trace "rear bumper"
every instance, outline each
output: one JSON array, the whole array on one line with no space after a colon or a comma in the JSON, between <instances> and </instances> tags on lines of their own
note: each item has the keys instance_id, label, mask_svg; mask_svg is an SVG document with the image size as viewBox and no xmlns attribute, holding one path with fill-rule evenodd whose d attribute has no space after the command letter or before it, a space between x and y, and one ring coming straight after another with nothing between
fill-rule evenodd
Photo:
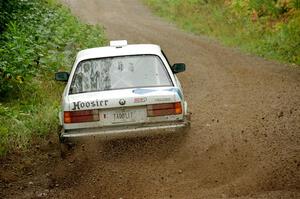
<instances>
[{"instance_id":1,"label":"rear bumper","mask_svg":"<svg viewBox=\"0 0 300 199\"><path fill-rule=\"evenodd\" d=\"M71 130L62 130L60 136L60 140L63 142L69 141L80 140L87 138L92 138L109 139L129 137L136 137L161 134L181 132L185 131L190 125L190 122L186 120L187 121L180 121L169 123L161 123L147 124L127 126L110 127L96 128L91 128Z\"/></svg>"}]
</instances>

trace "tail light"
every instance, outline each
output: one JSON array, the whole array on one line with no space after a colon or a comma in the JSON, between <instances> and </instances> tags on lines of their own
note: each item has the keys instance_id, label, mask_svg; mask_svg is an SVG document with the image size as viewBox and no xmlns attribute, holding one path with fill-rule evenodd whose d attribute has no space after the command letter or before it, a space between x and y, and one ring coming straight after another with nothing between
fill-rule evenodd
<instances>
[{"instance_id":1,"label":"tail light","mask_svg":"<svg viewBox=\"0 0 300 199\"><path fill-rule=\"evenodd\" d=\"M65 111L64 114L64 123L78 123L89 122L98 121L100 120L99 115L99 110L86 110L82 111Z\"/></svg>"},{"instance_id":2,"label":"tail light","mask_svg":"<svg viewBox=\"0 0 300 199\"><path fill-rule=\"evenodd\" d=\"M147 113L148 117L160 116L171 115L175 115L180 114L182 113L182 109L181 102L178 102L174 103L168 103L160 104L148 105L147 108Z\"/></svg>"}]
</instances>

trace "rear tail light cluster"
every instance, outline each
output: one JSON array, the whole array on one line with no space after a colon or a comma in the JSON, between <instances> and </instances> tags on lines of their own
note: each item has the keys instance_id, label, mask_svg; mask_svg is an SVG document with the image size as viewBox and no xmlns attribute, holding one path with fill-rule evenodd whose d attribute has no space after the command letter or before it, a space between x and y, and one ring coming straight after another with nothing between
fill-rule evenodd
<instances>
[{"instance_id":1,"label":"rear tail light cluster","mask_svg":"<svg viewBox=\"0 0 300 199\"><path fill-rule=\"evenodd\" d=\"M162 116L171 115L177 115L182 113L182 109L181 102L177 102L175 103L170 103L158 104L148 105L147 108L147 113L148 117Z\"/></svg>"},{"instance_id":2,"label":"rear tail light cluster","mask_svg":"<svg viewBox=\"0 0 300 199\"><path fill-rule=\"evenodd\" d=\"M65 111L64 114L64 123L78 123L89 122L98 121L100 120L99 115L99 110L86 110L82 111Z\"/></svg>"},{"instance_id":3,"label":"rear tail light cluster","mask_svg":"<svg viewBox=\"0 0 300 199\"><path fill-rule=\"evenodd\" d=\"M100 120L99 111L100 110L85 110L81 111L65 111L64 114L64 123L68 124L72 123L76 123L91 122L98 121ZM181 102L177 102L173 103L167 103L159 104L147 105L147 116L150 117L161 116L182 114L182 109Z\"/></svg>"}]
</instances>

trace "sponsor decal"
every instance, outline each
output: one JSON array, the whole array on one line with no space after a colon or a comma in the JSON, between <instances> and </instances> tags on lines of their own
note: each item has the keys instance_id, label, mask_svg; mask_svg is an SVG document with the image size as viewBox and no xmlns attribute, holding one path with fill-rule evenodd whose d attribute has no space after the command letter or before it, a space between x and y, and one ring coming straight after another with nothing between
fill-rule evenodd
<instances>
[{"instance_id":1,"label":"sponsor decal","mask_svg":"<svg viewBox=\"0 0 300 199\"><path fill-rule=\"evenodd\" d=\"M145 97L139 97L141 98L136 98L134 99L134 103L143 103L147 101L147 98Z\"/></svg>"},{"instance_id":2,"label":"sponsor decal","mask_svg":"<svg viewBox=\"0 0 300 199\"><path fill-rule=\"evenodd\" d=\"M145 89L139 88L132 91L132 92L136 94L143 95L153 92L158 91L158 89Z\"/></svg>"},{"instance_id":3,"label":"sponsor decal","mask_svg":"<svg viewBox=\"0 0 300 199\"><path fill-rule=\"evenodd\" d=\"M181 100L182 98L183 100L183 95L181 90L178 88L172 87L174 88L162 89L147 89L139 88L132 91L133 93L141 95L145 95L153 92L162 91L166 91L173 92L177 93Z\"/></svg>"},{"instance_id":4,"label":"sponsor decal","mask_svg":"<svg viewBox=\"0 0 300 199\"><path fill-rule=\"evenodd\" d=\"M73 106L72 110L75 111L75 110L79 110L87 108L93 108L98 107L107 106L108 102L108 100L94 100L96 101L92 101L82 102L84 101L73 102Z\"/></svg>"},{"instance_id":5,"label":"sponsor decal","mask_svg":"<svg viewBox=\"0 0 300 199\"><path fill-rule=\"evenodd\" d=\"M171 101L171 98L167 97L163 98L156 98L155 101L158 102L162 102Z\"/></svg>"},{"instance_id":6,"label":"sponsor decal","mask_svg":"<svg viewBox=\"0 0 300 199\"><path fill-rule=\"evenodd\" d=\"M124 99L120 99L119 104L121 105L125 105L126 103L126 101Z\"/></svg>"}]
</instances>

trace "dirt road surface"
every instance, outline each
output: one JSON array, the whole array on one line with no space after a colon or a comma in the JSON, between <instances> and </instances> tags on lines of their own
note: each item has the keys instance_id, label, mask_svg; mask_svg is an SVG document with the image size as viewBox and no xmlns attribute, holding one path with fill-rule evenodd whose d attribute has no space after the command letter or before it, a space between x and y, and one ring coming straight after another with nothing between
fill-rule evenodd
<instances>
[{"instance_id":1,"label":"dirt road surface","mask_svg":"<svg viewBox=\"0 0 300 199\"><path fill-rule=\"evenodd\" d=\"M184 32L173 25L155 16L137 0L64 0L65 4L71 8L72 12L86 22L92 24L103 24L109 39L126 39L131 43L150 43L159 44L165 51L171 62L186 62L187 71L179 75L192 114L192 127L187 135L173 135L158 137L90 143L78 147L73 155L64 160L60 159L56 136L49 136L49 142L37 140L32 149L25 154L13 154L2 161L0 175L0 198L124 198L285 198L300 198L300 69L240 53L238 50L226 48L211 40Z\"/></svg>"}]
</instances>

